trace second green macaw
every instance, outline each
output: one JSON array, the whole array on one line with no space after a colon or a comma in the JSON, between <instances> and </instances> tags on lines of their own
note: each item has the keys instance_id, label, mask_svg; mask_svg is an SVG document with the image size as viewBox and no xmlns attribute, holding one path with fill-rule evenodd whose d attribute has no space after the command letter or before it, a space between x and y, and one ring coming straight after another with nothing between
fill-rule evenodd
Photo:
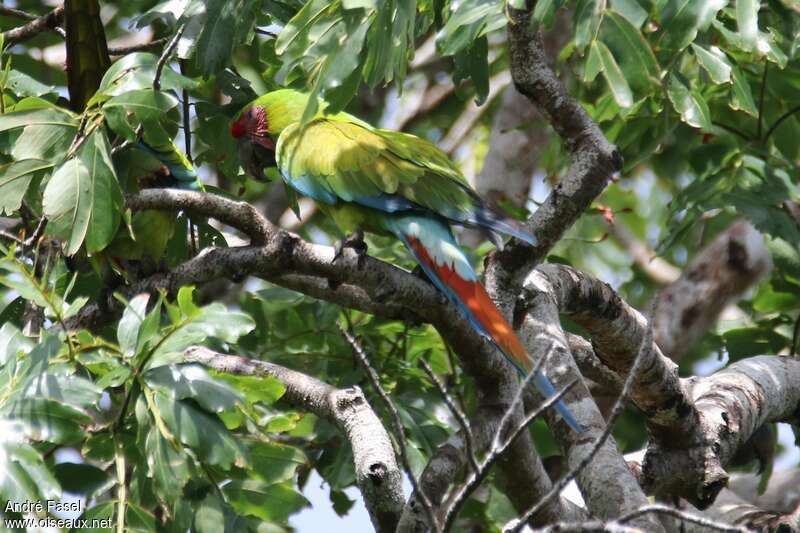
<instances>
[{"instance_id":1,"label":"second green macaw","mask_svg":"<svg viewBox=\"0 0 800 533\"><path fill-rule=\"evenodd\" d=\"M310 96L297 90L283 89L263 95L246 106L237 116L231 126L231 135L237 139L243 168L256 178L263 179L265 167L276 164L283 179L294 190L315 200L321 210L330 216L345 233L363 230L396 237L406 245L428 277L460 310L476 331L494 343L523 376L532 370L532 361L510 325L495 306L451 232L450 224L478 227L496 238L497 233L513 236L535 245L535 239L516 222L489 208L481 199L446 155L432 143L412 135L373 127L354 116L343 112L325 114L326 103L320 99L317 114L303 126L301 120ZM554 387L543 374L537 373L533 381L545 399L555 394ZM554 405L566 422L577 432L583 428L560 400Z\"/></svg>"}]
</instances>

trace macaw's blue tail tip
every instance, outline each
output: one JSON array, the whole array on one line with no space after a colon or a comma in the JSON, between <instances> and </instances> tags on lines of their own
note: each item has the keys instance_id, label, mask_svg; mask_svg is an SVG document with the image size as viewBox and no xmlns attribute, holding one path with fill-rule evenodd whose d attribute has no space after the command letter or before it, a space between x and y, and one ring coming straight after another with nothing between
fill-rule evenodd
<instances>
[{"instance_id":1,"label":"macaw's blue tail tip","mask_svg":"<svg viewBox=\"0 0 800 533\"><path fill-rule=\"evenodd\" d=\"M577 433L583 433L586 429L574 416L562 401L555 402L555 407L566 423Z\"/></svg>"},{"instance_id":2,"label":"macaw's blue tail tip","mask_svg":"<svg viewBox=\"0 0 800 533\"><path fill-rule=\"evenodd\" d=\"M566 405L562 400L558 400L552 405L562 417L567 424L577 433L582 433L586 429L577 420ZM535 386L540 393L545 398L550 398L556 395L556 391L554 387L547 377L538 371L533 380Z\"/></svg>"}]
</instances>

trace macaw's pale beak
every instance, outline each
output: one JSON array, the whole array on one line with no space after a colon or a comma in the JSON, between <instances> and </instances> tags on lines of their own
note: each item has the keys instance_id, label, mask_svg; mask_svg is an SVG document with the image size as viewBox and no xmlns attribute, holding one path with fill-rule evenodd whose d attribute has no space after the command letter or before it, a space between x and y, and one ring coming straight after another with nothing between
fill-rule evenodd
<instances>
[{"instance_id":1,"label":"macaw's pale beak","mask_svg":"<svg viewBox=\"0 0 800 533\"><path fill-rule=\"evenodd\" d=\"M265 143L257 143L245 137L239 139L238 144L238 152L240 161L245 171L251 176L260 181L269 181L264 172L265 169L277 166L274 149L274 145L269 138L269 146Z\"/></svg>"}]
</instances>

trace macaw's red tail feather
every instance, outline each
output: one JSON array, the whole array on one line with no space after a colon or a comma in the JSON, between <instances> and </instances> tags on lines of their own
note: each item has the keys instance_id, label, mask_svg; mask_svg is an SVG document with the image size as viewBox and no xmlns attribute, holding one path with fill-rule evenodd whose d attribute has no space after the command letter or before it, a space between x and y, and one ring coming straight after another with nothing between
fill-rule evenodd
<instances>
[{"instance_id":1,"label":"macaw's red tail feather","mask_svg":"<svg viewBox=\"0 0 800 533\"><path fill-rule=\"evenodd\" d=\"M447 264L437 264L419 240L414 237L408 236L407 241L412 250L426 271L433 270L439 279L446 287L445 292L449 289L455 294L457 304L465 306L468 311L468 318L480 326L479 330L486 333L501 349L524 374L531 369L531 363L523 346L514 332L511 326L505 319L495 305L478 279L472 280L464 279L457 273L454 267Z\"/></svg>"},{"instance_id":2,"label":"macaw's red tail feather","mask_svg":"<svg viewBox=\"0 0 800 533\"><path fill-rule=\"evenodd\" d=\"M492 340L523 376L531 371L532 363L516 334L492 301L463 253L459 248L448 227L439 219L414 216L386 218L387 228L394 232L410 249L431 281L455 304L478 332ZM537 372L532 381L544 398L549 398L556 394L555 389L544 374ZM584 430L563 402L559 400L553 406L577 433Z\"/></svg>"}]
</instances>

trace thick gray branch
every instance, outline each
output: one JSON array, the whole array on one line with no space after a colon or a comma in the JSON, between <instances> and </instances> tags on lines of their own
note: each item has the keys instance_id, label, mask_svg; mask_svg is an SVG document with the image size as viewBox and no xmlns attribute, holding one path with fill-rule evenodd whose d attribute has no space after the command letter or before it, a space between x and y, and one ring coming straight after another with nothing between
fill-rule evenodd
<instances>
[{"instance_id":1,"label":"thick gray branch","mask_svg":"<svg viewBox=\"0 0 800 533\"><path fill-rule=\"evenodd\" d=\"M771 269L772 263L770 254L765 245L763 236L746 221L738 221L722 233L693 259L678 280L665 287L656 297L653 324L656 341L666 355L677 362L717 319L725 308L740 298L744 292L755 284Z\"/></svg>"},{"instance_id":2,"label":"thick gray branch","mask_svg":"<svg viewBox=\"0 0 800 533\"><path fill-rule=\"evenodd\" d=\"M531 22L531 12L509 8L508 36L512 78L518 91L528 97L548 120L564 143L572 158L569 171L530 219L530 227L539 242L534 248L515 240L502 252L497 253L492 263L494 267L524 275L537 261L541 260L605 187L614 173L621 170L623 162L618 150L607 141L599 128L575 99L571 97L548 63L540 33ZM506 277L498 274L498 280L501 284Z\"/></svg>"},{"instance_id":3,"label":"thick gray branch","mask_svg":"<svg viewBox=\"0 0 800 533\"><path fill-rule=\"evenodd\" d=\"M203 347L195 346L187 350L184 356L185 360L200 363L221 372L255 376L273 376L286 385L283 399L336 424L345 435L352 448L357 482L376 531L393 532L398 521L404 502L400 471L397 464L389 435L357 386L346 389L338 389L305 374L268 362L218 353Z\"/></svg>"},{"instance_id":4,"label":"thick gray branch","mask_svg":"<svg viewBox=\"0 0 800 533\"><path fill-rule=\"evenodd\" d=\"M524 315L519 332L520 338L532 353L540 353L552 344L555 348L548 362L548 376L558 390L567 383L580 378L580 374L571 355L568 342L560 324L559 309L554 290L547 278L535 269L525 282ZM597 452L593 460L578 475L577 482L591 512L600 518L611 519L636 510L647 504L647 499L612 438L607 439ZM570 469L581 463L605 428L605 422L584 383L580 381L565 398L565 402L578 420L587 429L578 435L562 421L553 419L554 415L549 412L550 422ZM663 531L660 525L653 517L644 516L637 518L636 525L650 531Z\"/></svg>"},{"instance_id":5,"label":"thick gray branch","mask_svg":"<svg viewBox=\"0 0 800 533\"><path fill-rule=\"evenodd\" d=\"M552 290L561 311L569 316L589 332L595 352L600 360L610 369L622 377L627 376L647 333L647 319L626 303L606 284L588 275L563 265L548 264L538 267L529 280L534 282L542 277L545 286ZM691 436L691 429L697 426L697 417L688 393L678 375L678 366L662 354L654 341L641 356L645 357L641 371L636 378L631 397L637 407L645 413L650 431L657 440L671 443L673 447L682 446Z\"/></svg>"},{"instance_id":6,"label":"thick gray branch","mask_svg":"<svg viewBox=\"0 0 800 533\"><path fill-rule=\"evenodd\" d=\"M687 380L696 407L700 415L699 426L694 432L704 437L687 449L676 449L653 443L648 448L643 467L643 485L651 492L681 495L701 509L710 505L727 481L728 477L723 468L731 461L739 447L746 443L757 429L767 422L783 422L798 423L800 417L800 359L782 356L758 356L739 361L705 378Z\"/></svg>"}]
</instances>

